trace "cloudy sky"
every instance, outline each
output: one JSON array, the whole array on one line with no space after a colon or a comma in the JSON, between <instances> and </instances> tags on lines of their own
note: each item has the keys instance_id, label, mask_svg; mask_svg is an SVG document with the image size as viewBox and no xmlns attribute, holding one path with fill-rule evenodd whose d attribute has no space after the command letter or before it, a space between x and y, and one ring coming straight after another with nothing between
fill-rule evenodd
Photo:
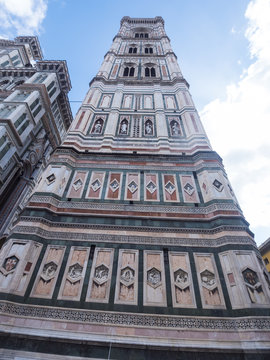
<instances>
[{"instance_id":1,"label":"cloudy sky","mask_svg":"<svg viewBox=\"0 0 270 360\"><path fill-rule=\"evenodd\" d=\"M0 37L12 39L18 35L30 34L39 35L42 48L46 59L67 59L73 88L69 97L75 114L87 90L89 82L98 70L103 58L119 28L120 19L126 15L133 17L153 17L160 14L165 20L165 26L185 77L190 84L190 90L213 147L223 158L226 169L246 218L250 224L258 245L270 237L270 62L270 0L167 0L137 0L133 3L125 0L104 0L99 2L90 0L0 0Z\"/></svg>"}]
</instances>

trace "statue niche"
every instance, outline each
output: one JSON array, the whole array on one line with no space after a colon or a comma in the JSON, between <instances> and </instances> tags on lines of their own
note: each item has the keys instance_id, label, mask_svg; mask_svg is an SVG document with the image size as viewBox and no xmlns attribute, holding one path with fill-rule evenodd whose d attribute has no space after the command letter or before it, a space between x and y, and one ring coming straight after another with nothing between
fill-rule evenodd
<instances>
[{"instance_id":1,"label":"statue niche","mask_svg":"<svg viewBox=\"0 0 270 360\"><path fill-rule=\"evenodd\" d=\"M119 133L121 135L127 135L128 131L128 121L127 119L123 119L120 124Z\"/></svg>"},{"instance_id":2,"label":"statue niche","mask_svg":"<svg viewBox=\"0 0 270 360\"><path fill-rule=\"evenodd\" d=\"M180 130L180 126L178 122L176 120L172 120L170 123L170 128L171 134L172 136L176 136L181 134Z\"/></svg>"},{"instance_id":3,"label":"statue niche","mask_svg":"<svg viewBox=\"0 0 270 360\"><path fill-rule=\"evenodd\" d=\"M91 133L94 134L101 134L103 129L104 123L103 119L100 118L96 120L92 128L92 129Z\"/></svg>"},{"instance_id":4,"label":"statue niche","mask_svg":"<svg viewBox=\"0 0 270 360\"><path fill-rule=\"evenodd\" d=\"M148 119L145 123L145 135L152 136L153 134L153 125L152 121Z\"/></svg>"}]
</instances>

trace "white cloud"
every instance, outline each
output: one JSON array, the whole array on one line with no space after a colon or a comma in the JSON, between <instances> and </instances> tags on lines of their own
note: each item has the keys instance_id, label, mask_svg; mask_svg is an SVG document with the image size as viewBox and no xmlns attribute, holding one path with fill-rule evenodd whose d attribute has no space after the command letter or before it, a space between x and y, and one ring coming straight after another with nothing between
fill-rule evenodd
<instances>
[{"instance_id":1,"label":"white cloud","mask_svg":"<svg viewBox=\"0 0 270 360\"><path fill-rule=\"evenodd\" d=\"M9 38L14 37L18 35L34 35L38 33L41 29L41 25L46 15L47 7L47 0L0 0L0 37Z\"/></svg>"},{"instance_id":2,"label":"white cloud","mask_svg":"<svg viewBox=\"0 0 270 360\"><path fill-rule=\"evenodd\" d=\"M245 15L248 21L248 25L245 35L249 42L250 55L253 62L247 69L243 69L243 72L238 83L233 83L227 86L225 100L216 99L205 106L201 113L202 120L214 148L224 159L225 166L247 220L251 223L251 228L254 232L261 227L265 228L264 238L255 239L260 243L270 236L270 111L270 0L254 0L249 3Z\"/></svg>"}]
</instances>

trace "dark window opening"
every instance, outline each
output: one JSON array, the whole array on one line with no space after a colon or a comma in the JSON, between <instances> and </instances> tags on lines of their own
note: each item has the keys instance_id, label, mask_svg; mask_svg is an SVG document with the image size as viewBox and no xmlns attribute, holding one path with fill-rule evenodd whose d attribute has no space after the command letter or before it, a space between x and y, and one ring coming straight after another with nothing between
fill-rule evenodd
<instances>
[{"instance_id":1,"label":"dark window opening","mask_svg":"<svg viewBox=\"0 0 270 360\"><path fill-rule=\"evenodd\" d=\"M148 67L146 67L145 70L145 76L148 77L150 76L150 72Z\"/></svg>"},{"instance_id":2,"label":"dark window opening","mask_svg":"<svg viewBox=\"0 0 270 360\"><path fill-rule=\"evenodd\" d=\"M139 33L135 33L135 38L139 38Z\"/></svg>"},{"instance_id":3,"label":"dark window opening","mask_svg":"<svg viewBox=\"0 0 270 360\"><path fill-rule=\"evenodd\" d=\"M148 48L145 48L145 53L148 54Z\"/></svg>"},{"instance_id":4,"label":"dark window opening","mask_svg":"<svg viewBox=\"0 0 270 360\"><path fill-rule=\"evenodd\" d=\"M146 38L148 38L148 34L146 32L145 37Z\"/></svg>"},{"instance_id":5,"label":"dark window opening","mask_svg":"<svg viewBox=\"0 0 270 360\"><path fill-rule=\"evenodd\" d=\"M131 67L130 69L129 76L132 76L133 78L135 70L134 67Z\"/></svg>"},{"instance_id":6,"label":"dark window opening","mask_svg":"<svg viewBox=\"0 0 270 360\"><path fill-rule=\"evenodd\" d=\"M132 49L133 50L130 46L129 51L129 53L132 53Z\"/></svg>"},{"instance_id":7,"label":"dark window opening","mask_svg":"<svg viewBox=\"0 0 270 360\"><path fill-rule=\"evenodd\" d=\"M151 71L151 77L155 77L156 75L155 67L154 69L152 66Z\"/></svg>"},{"instance_id":8,"label":"dark window opening","mask_svg":"<svg viewBox=\"0 0 270 360\"><path fill-rule=\"evenodd\" d=\"M124 72L123 76L128 76L129 72L129 68L127 66L124 70Z\"/></svg>"}]
</instances>

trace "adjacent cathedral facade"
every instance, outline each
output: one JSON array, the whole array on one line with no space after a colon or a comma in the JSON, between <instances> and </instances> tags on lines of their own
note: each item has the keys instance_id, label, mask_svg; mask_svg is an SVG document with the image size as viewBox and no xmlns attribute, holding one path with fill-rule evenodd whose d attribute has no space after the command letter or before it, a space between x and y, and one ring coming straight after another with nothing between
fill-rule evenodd
<instances>
[{"instance_id":1,"label":"adjacent cathedral facade","mask_svg":"<svg viewBox=\"0 0 270 360\"><path fill-rule=\"evenodd\" d=\"M13 225L11 232L0 253L0 358L11 359L17 357L33 359L236 359L266 359L270 352L270 280L250 230L235 196L219 155L212 149L189 91L189 85L183 76L165 30L163 18L137 18L123 17L119 30L96 76L91 80L89 89L76 116L64 137L59 134L54 149L38 179L26 205ZM46 61L39 61L34 74L3 101L3 112L16 99L15 105L30 116L33 104L47 104L44 113L48 123L54 102L50 95L55 86L54 96L68 92L61 87L61 74L45 70ZM8 120L0 120L14 132L21 125L9 115Z\"/></svg>"}]
</instances>

